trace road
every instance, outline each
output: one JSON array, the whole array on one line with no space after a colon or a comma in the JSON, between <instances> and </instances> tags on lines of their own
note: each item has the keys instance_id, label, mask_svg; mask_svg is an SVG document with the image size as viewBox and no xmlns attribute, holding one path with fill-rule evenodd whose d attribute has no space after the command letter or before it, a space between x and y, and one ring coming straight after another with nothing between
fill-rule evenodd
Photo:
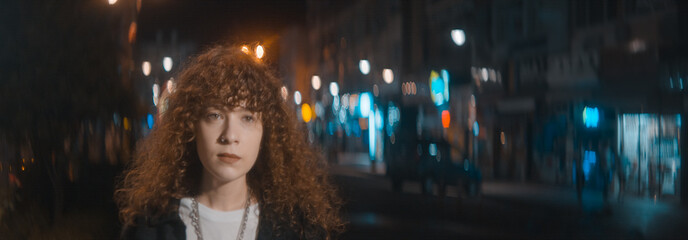
<instances>
[{"instance_id":1,"label":"road","mask_svg":"<svg viewBox=\"0 0 688 240\"><path fill-rule=\"evenodd\" d=\"M346 166L332 166L333 181L339 186L341 194L345 201L344 214L349 223L347 231L342 237L346 239L561 239L679 239L683 236L682 231L688 227L687 210L674 203L627 196L621 204L614 199L608 207L604 207L600 193L592 190L584 191L582 205L577 200L575 190L571 188L535 184L487 181L483 185L483 194L480 198L466 199L457 197L457 193L450 190L447 197L441 198L436 195L426 196L420 194L420 185L413 183L405 183L403 193L395 193L391 191L389 182L383 175L370 173Z\"/></svg>"}]
</instances>

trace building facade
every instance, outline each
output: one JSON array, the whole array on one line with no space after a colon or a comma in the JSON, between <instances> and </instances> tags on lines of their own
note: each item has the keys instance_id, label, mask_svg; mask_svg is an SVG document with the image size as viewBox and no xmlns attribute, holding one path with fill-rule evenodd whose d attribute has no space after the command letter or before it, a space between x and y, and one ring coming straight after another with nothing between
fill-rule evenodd
<instances>
[{"instance_id":1,"label":"building facade","mask_svg":"<svg viewBox=\"0 0 688 240\"><path fill-rule=\"evenodd\" d=\"M308 26L283 38L283 45L301 44L304 53L283 54L281 62L292 67L281 69L292 88L305 93L313 104L321 100L327 110L337 98L322 89L316 91L310 84L312 76L318 75L326 87L332 82L338 83L340 103L344 93L357 94L374 91L374 104L388 120L390 106L422 105L435 99L433 76L447 79L449 94L446 104L436 105L438 114L446 109L452 118L447 128L439 128L440 135L452 145L452 160L470 159L479 165L485 177L568 185L573 184L579 162L590 186L610 185L618 193L621 179L626 179L623 189L644 196L676 197L680 195L684 157L681 129L686 71L686 35L682 29L687 17L678 14L687 4L668 0L636 1L605 0L601 1L550 1L528 0L457 1L441 0L410 1L400 0L372 1L309 1ZM363 151L371 142L361 137L345 140L347 124L330 124L339 116L336 110L319 118L321 133L334 132L332 139L351 143L338 151ZM395 79L389 84L383 80L383 69L392 69ZM371 73L363 74L359 68L360 60L368 60ZM452 41L452 30L461 30L461 41ZM381 134L385 145L393 139L390 135Z\"/></svg>"}]
</instances>

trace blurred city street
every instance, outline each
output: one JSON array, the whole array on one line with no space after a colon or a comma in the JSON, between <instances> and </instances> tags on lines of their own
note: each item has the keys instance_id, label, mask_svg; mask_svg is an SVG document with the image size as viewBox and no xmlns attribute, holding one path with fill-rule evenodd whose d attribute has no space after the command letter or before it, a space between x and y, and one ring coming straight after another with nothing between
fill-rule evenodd
<instances>
[{"instance_id":1,"label":"blurred city street","mask_svg":"<svg viewBox=\"0 0 688 240\"><path fill-rule=\"evenodd\" d=\"M585 190L582 206L578 204L575 188L539 184L487 181L483 185L483 195L477 198L459 199L454 192L449 192L446 197L421 195L419 183L404 184L403 193L392 192L389 180L379 173L372 173L369 166L349 163L331 166L334 178L346 199L345 211L350 223L348 231L344 234L343 239L550 239L681 239L688 224L688 219L685 208L681 208L677 202L655 201L627 195L621 203L615 198L610 198L610 208L605 210L600 191Z\"/></svg>"},{"instance_id":2,"label":"blurred city street","mask_svg":"<svg viewBox=\"0 0 688 240\"><path fill-rule=\"evenodd\" d=\"M217 44L231 44L268 67L281 82L272 86L275 98L293 118L297 137L321 153L345 202L344 215L349 223L343 239L684 239L688 224L688 151L688 53L688 0L203 0L53 0L33 1L12 0L0 2L0 239L117 239L121 225L113 195L125 170L133 164L144 140L156 132L190 58Z\"/></svg>"}]
</instances>

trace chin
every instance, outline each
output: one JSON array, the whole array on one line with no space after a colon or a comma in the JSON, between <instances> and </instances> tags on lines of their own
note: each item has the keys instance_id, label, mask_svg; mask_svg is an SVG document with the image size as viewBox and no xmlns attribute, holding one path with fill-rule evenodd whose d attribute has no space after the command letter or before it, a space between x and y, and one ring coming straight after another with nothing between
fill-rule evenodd
<instances>
[{"instance_id":1,"label":"chin","mask_svg":"<svg viewBox=\"0 0 688 240\"><path fill-rule=\"evenodd\" d=\"M227 169L224 171L220 172L216 172L215 177L217 179L223 182L229 182L237 180L246 175L246 173L236 171L235 169Z\"/></svg>"}]
</instances>

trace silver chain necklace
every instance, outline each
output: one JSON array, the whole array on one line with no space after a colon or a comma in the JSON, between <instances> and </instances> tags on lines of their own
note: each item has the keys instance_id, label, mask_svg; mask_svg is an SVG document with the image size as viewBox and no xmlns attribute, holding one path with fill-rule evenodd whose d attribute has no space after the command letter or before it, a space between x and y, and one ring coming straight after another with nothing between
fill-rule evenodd
<instances>
[{"instance_id":1,"label":"silver chain necklace","mask_svg":"<svg viewBox=\"0 0 688 240\"><path fill-rule=\"evenodd\" d=\"M192 200L192 211L190 215L195 232L198 240L203 240L200 223L200 216L198 208L198 203L195 197ZM243 215L239 229L239 231L236 240L243 240L243 238L247 222L250 203L250 193L247 193L247 198Z\"/></svg>"}]
</instances>

